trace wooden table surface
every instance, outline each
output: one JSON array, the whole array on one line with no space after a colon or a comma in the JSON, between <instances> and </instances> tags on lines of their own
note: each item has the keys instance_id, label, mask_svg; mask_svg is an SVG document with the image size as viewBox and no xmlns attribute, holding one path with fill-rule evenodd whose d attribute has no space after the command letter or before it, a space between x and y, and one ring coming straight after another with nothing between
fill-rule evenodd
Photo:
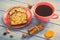
<instances>
[{"instance_id":1,"label":"wooden table surface","mask_svg":"<svg viewBox=\"0 0 60 40\"><path fill-rule=\"evenodd\" d=\"M0 0L0 40L47 40L44 36L44 32L47 30L53 30L55 33L54 37L53 37L50 39L48 40L60 40L60 0ZM23 6L27 7L27 6L30 2L32 5L36 5L34 4L38 2L43 2L41 1L45 1L49 2L54 5L56 11L54 12L59 15L58 19L51 19L47 22L40 21L35 18L33 14L32 17L33 15L31 23L26 27L21 29L17 29L11 30L11 33L5 36L3 36L3 32L5 32L6 27L9 27L5 25L2 19L3 19L4 14L7 9L14 6L19 6L23 5ZM34 35L34 36L23 39L25 38L22 38L22 34L25 33L27 33L28 28L33 25L35 25L39 23L42 22L46 24L46 25L44 29L44 30L41 31ZM9 37L9 35L13 35L15 37L11 38ZM30 12L34 13L33 12L33 11ZM33 9L32 7L31 11L32 9Z\"/></svg>"}]
</instances>

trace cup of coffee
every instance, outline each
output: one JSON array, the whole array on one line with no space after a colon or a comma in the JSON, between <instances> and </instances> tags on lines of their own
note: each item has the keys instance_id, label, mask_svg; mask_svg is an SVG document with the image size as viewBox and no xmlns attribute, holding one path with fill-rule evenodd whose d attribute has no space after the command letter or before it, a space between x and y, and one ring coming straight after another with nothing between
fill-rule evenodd
<instances>
[{"instance_id":1,"label":"cup of coffee","mask_svg":"<svg viewBox=\"0 0 60 40\"><path fill-rule=\"evenodd\" d=\"M50 19L57 19L58 17L57 13L56 15L55 13L55 9L53 5L51 3L47 2L39 2L35 4L33 8L34 14L37 19L44 21L48 21Z\"/></svg>"}]
</instances>

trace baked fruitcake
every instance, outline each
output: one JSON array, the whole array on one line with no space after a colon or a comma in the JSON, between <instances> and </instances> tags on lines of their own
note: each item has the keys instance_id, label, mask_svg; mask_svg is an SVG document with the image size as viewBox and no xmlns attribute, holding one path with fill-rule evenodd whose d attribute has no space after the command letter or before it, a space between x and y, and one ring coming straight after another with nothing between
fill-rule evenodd
<instances>
[{"instance_id":1,"label":"baked fruitcake","mask_svg":"<svg viewBox=\"0 0 60 40\"><path fill-rule=\"evenodd\" d=\"M27 17L27 13L25 9L25 8L20 7L16 7L12 9L11 9L9 13L10 24L13 25L19 25L26 24L28 22Z\"/></svg>"}]
</instances>

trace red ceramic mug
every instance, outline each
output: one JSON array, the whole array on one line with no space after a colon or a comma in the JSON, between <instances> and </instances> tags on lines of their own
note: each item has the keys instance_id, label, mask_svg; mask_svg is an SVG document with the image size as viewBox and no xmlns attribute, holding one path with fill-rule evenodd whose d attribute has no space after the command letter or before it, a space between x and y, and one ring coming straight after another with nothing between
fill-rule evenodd
<instances>
[{"instance_id":1,"label":"red ceramic mug","mask_svg":"<svg viewBox=\"0 0 60 40\"><path fill-rule=\"evenodd\" d=\"M34 14L35 16L38 20L47 21L52 18L53 19L57 19L58 17L57 13L56 15L55 13L55 9L53 5L51 3L47 2L39 2L35 4L33 8ZM45 5L50 7L52 10L52 14L48 16L41 16L36 13L36 9L38 6L42 6L40 5ZM44 14L45 14L45 13L44 12Z\"/></svg>"}]
</instances>

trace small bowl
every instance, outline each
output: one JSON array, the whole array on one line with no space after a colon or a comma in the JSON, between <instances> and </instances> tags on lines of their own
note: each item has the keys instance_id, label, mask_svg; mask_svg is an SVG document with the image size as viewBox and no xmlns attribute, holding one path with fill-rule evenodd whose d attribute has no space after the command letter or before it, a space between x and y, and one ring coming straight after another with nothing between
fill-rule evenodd
<instances>
[{"instance_id":1,"label":"small bowl","mask_svg":"<svg viewBox=\"0 0 60 40\"><path fill-rule=\"evenodd\" d=\"M32 18L32 14L29 9L23 6L14 6L17 7L21 7L26 9L27 13L28 22L25 24L24 25L12 26L11 25L9 21L9 14L8 14L10 10L14 8L14 7L9 8L5 13L3 19L4 23L8 26L12 28L20 28L24 27L29 24Z\"/></svg>"}]
</instances>

